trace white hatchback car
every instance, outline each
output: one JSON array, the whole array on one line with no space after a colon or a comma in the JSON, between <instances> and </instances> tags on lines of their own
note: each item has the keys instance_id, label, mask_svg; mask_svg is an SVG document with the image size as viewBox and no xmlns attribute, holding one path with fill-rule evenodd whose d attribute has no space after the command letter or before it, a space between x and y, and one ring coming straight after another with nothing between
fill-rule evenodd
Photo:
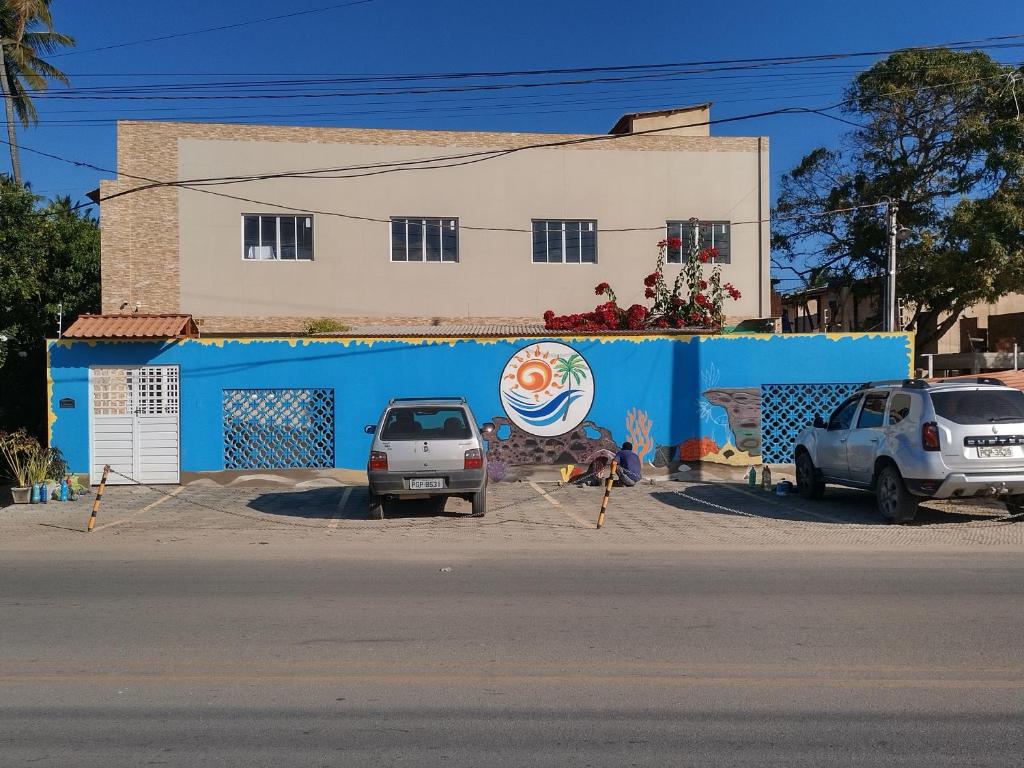
<instances>
[{"instance_id":1,"label":"white hatchback car","mask_svg":"<svg viewBox=\"0 0 1024 768\"><path fill-rule=\"evenodd\" d=\"M434 498L443 506L446 499L452 495L471 501L473 517L485 516L487 504L487 470L485 437L493 433L494 427L489 422L478 428L467 402L461 397L411 398L391 399L377 424L365 426L366 433L373 435L367 466L369 485L369 518L383 519L385 501Z\"/></svg>"},{"instance_id":2,"label":"white hatchback car","mask_svg":"<svg viewBox=\"0 0 1024 768\"><path fill-rule=\"evenodd\" d=\"M986 496L1002 499L1011 513L1024 511L1024 393L992 379L979 378L931 383L917 379L867 384L840 404L825 421L821 416L798 436L794 454L798 491L807 498L820 498L827 483L874 490L881 515L896 523L911 522L921 501L928 498L942 499Z\"/></svg>"}]
</instances>

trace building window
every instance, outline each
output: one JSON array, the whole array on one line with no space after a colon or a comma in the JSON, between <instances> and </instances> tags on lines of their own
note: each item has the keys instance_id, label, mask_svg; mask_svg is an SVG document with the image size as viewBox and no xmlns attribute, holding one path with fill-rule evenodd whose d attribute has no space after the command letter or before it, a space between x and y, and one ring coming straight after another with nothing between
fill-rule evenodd
<instances>
[{"instance_id":1,"label":"building window","mask_svg":"<svg viewBox=\"0 0 1024 768\"><path fill-rule=\"evenodd\" d=\"M458 262L459 230L458 219L447 218L391 217L391 261L396 262Z\"/></svg>"},{"instance_id":2,"label":"building window","mask_svg":"<svg viewBox=\"0 0 1024 768\"><path fill-rule=\"evenodd\" d=\"M313 217L309 215L274 215L244 214L242 218L243 238L243 260L313 260Z\"/></svg>"},{"instance_id":3,"label":"building window","mask_svg":"<svg viewBox=\"0 0 1024 768\"><path fill-rule=\"evenodd\" d=\"M730 238L730 221L702 221L697 225L699 232L698 249L715 247L719 255L712 261L716 263L727 264L731 262ZM694 223L689 221L668 221L667 228L667 238L679 238L682 244L680 248L670 248L667 255L667 262L672 263L680 263L688 257L693 244L694 232Z\"/></svg>"},{"instance_id":4,"label":"building window","mask_svg":"<svg viewBox=\"0 0 1024 768\"><path fill-rule=\"evenodd\" d=\"M533 220L533 263L596 263L597 249L597 230L596 221L588 220Z\"/></svg>"}]
</instances>

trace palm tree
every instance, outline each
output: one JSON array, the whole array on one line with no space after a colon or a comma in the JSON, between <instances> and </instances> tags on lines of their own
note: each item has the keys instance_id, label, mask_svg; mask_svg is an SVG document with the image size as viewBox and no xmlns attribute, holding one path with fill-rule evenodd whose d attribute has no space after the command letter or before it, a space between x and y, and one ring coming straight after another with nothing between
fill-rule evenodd
<instances>
[{"instance_id":1,"label":"palm tree","mask_svg":"<svg viewBox=\"0 0 1024 768\"><path fill-rule=\"evenodd\" d=\"M568 380L569 386L567 391L566 406L562 419L563 421L567 420L568 411L571 404L572 385L574 381L578 386L586 375L586 369L582 357L578 354L574 353L567 358L559 358L555 363L556 373L561 374L560 383L565 384Z\"/></svg>"},{"instance_id":2,"label":"palm tree","mask_svg":"<svg viewBox=\"0 0 1024 768\"><path fill-rule=\"evenodd\" d=\"M66 84L68 80L64 73L41 58L40 54L49 54L61 48L74 45L74 38L53 31L49 7L50 0L0 0L0 85L4 99L13 178L21 185L21 174L18 156L15 117L25 127L38 121L38 115L30 97L30 92L45 90L51 78Z\"/></svg>"}]
</instances>

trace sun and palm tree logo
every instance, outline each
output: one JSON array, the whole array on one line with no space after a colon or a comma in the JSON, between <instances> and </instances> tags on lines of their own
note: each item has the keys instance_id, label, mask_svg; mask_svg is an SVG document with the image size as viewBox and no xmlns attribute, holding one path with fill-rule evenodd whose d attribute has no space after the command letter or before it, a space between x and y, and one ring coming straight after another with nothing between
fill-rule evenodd
<instances>
[{"instance_id":1,"label":"sun and palm tree logo","mask_svg":"<svg viewBox=\"0 0 1024 768\"><path fill-rule=\"evenodd\" d=\"M500 389L503 408L511 421L528 433L540 436L554 436L567 433L580 424L589 412L594 396L593 374L586 360L572 348L558 342L540 342L521 348L507 363L502 373Z\"/></svg>"}]
</instances>

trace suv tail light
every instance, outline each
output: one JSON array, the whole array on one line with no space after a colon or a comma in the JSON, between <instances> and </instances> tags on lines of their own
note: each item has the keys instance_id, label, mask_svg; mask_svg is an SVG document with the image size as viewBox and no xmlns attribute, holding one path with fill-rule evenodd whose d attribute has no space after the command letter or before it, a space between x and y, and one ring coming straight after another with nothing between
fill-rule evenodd
<instances>
[{"instance_id":1,"label":"suv tail light","mask_svg":"<svg viewBox=\"0 0 1024 768\"><path fill-rule=\"evenodd\" d=\"M368 467L370 471L388 471L388 458L386 453L377 451L372 451L370 455Z\"/></svg>"},{"instance_id":2,"label":"suv tail light","mask_svg":"<svg viewBox=\"0 0 1024 768\"><path fill-rule=\"evenodd\" d=\"M480 449L470 449L465 452L464 463L464 469L482 469L483 465L483 457Z\"/></svg>"},{"instance_id":3,"label":"suv tail light","mask_svg":"<svg viewBox=\"0 0 1024 768\"><path fill-rule=\"evenodd\" d=\"M927 451L940 451L939 431L936 422L927 422L922 424L921 431L922 448Z\"/></svg>"}]
</instances>

